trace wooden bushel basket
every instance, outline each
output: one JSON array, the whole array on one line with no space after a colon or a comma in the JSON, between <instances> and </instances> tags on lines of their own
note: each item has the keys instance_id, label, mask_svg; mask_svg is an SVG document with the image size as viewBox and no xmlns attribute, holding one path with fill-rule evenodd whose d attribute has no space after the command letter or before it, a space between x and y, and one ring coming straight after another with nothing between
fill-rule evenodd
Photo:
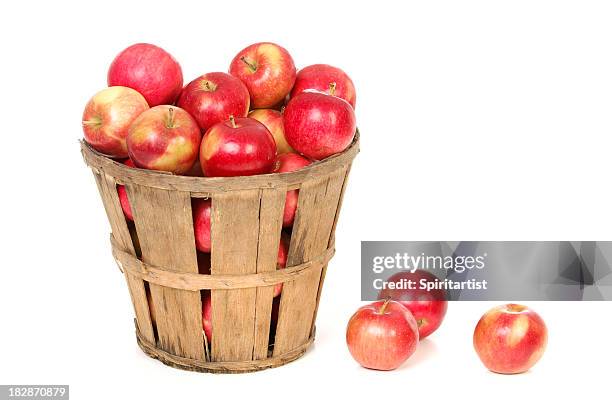
<instances>
[{"instance_id":1,"label":"wooden bushel basket","mask_svg":"<svg viewBox=\"0 0 612 406\"><path fill-rule=\"evenodd\" d=\"M178 176L167 173L130 168L96 152L82 141L81 148L84 159L93 172L112 228L111 241L112 251L120 270L124 273L135 311L137 342L144 352L170 366L195 371L225 373L249 372L283 365L303 355L314 339L316 314L327 265L334 252L334 232L351 164L359 149L359 133L347 150L295 172L231 178L211 178ZM210 274L199 273L192 218L192 198L212 198ZM298 208L291 234L286 268L276 271L276 266L286 192L299 188ZM202 327L202 296L207 290L211 296L212 340L208 343ZM125 185L134 218L134 223L125 220L120 204L116 185ZM276 323L272 321L274 285L283 282Z\"/></svg>"}]
</instances>

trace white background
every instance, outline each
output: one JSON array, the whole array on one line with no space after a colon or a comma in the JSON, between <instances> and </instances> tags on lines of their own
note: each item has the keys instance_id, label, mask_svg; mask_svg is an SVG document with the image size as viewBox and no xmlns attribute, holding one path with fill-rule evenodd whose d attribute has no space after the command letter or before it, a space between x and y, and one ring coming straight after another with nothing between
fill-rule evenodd
<instances>
[{"instance_id":1,"label":"white background","mask_svg":"<svg viewBox=\"0 0 612 406\"><path fill-rule=\"evenodd\" d=\"M384 373L362 369L351 359L343 340L348 317L359 305L359 240L606 240L611 236L612 37L612 10L606 1L487 1L367 2L369 6L331 1L127 2L3 2L0 12L1 49L0 148L2 180L2 275L0 281L0 384L71 384L71 401L78 404L118 402L213 404L326 404L333 401L345 404L522 404L609 401L609 363L612 357L611 303L533 303L550 327L550 345L542 360L527 375L497 376L484 369L472 349L471 335L478 318L493 303L451 303L445 323L400 370ZM130 299L124 281L112 259L108 239L110 229L91 174L82 161L79 150L81 111L90 96L105 86L106 70L114 55L131 43L144 41L161 45L181 62L186 82L208 71L226 71L232 57L246 45L263 40L278 42L290 50L298 66L324 62L344 68L357 84L357 112L363 148L355 163L337 234L337 254L331 264L321 304L316 345L303 359L279 369L238 376L219 376L176 371L146 357L135 343Z\"/></svg>"}]
</instances>

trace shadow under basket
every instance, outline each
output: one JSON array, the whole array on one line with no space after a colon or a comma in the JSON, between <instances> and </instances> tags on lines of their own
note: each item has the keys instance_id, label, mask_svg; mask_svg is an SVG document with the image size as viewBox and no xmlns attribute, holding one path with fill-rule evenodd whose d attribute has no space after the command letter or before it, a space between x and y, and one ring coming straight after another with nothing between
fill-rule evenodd
<instances>
[{"instance_id":1,"label":"shadow under basket","mask_svg":"<svg viewBox=\"0 0 612 406\"><path fill-rule=\"evenodd\" d=\"M134 309L138 344L146 354L176 368L203 372L226 373L250 372L283 365L302 356L314 340L316 314L328 262L334 254L334 233L351 164L359 149L359 133L345 151L295 172L230 178L214 178L179 176L168 173L127 167L95 151L82 140L81 150L86 163L92 169L112 229L111 242L113 256L126 279ZM202 254L196 250L191 203L196 199L211 199L211 253L201 260ZM286 193L299 188L298 204L293 227L282 232L290 234L286 268L276 270ZM134 221L125 220L117 190L118 185L125 186ZM212 335L209 343L203 329L203 301L210 299ZM274 297L275 284L283 283L280 297Z\"/></svg>"}]
</instances>

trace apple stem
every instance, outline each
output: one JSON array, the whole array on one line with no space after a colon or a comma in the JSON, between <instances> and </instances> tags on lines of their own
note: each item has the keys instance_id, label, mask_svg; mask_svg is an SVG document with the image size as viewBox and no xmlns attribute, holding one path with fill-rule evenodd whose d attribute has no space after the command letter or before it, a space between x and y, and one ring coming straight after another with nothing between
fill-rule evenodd
<instances>
[{"instance_id":1,"label":"apple stem","mask_svg":"<svg viewBox=\"0 0 612 406\"><path fill-rule=\"evenodd\" d=\"M169 128L173 128L174 126L174 108L170 107L168 110L168 114L169 112L167 127Z\"/></svg>"},{"instance_id":2,"label":"apple stem","mask_svg":"<svg viewBox=\"0 0 612 406\"><path fill-rule=\"evenodd\" d=\"M93 119L91 120L84 120L81 122L85 125L96 125L96 126L101 124L101 120L99 119Z\"/></svg>"},{"instance_id":3,"label":"apple stem","mask_svg":"<svg viewBox=\"0 0 612 406\"><path fill-rule=\"evenodd\" d=\"M255 72L257 69L257 67L254 63L250 62L244 56L240 58L242 62L244 62L249 68L252 72Z\"/></svg>"},{"instance_id":4,"label":"apple stem","mask_svg":"<svg viewBox=\"0 0 612 406\"><path fill-rule=\"evenodd\" d=\"M329 94L333 96L335 95L336 87L336 82L331 82L329 85Z\"/></svg>"},{"instance_id":5,"label":"apple stem","mask_svg":"<svg viewBox=\"0 0 612 406\"><path fill-rule=\"evenodd\" d=\"M233 115L230 115L229 117L230 123L231 121L232 128L237 128L235 121L235 119Z\"/></svg>"},{"instance_id":6,"label":"apple stem","mask_svg":"<svg viewBox=\"0 0 612 406\"><path fill-rule=\"evenodd\" d=\"M382 305L379 310L379 314L382 315L384 314L386 309L388 305L391 300L390 296L389 298L385 299L385 301Z\"/></svg>"}]
</instances>

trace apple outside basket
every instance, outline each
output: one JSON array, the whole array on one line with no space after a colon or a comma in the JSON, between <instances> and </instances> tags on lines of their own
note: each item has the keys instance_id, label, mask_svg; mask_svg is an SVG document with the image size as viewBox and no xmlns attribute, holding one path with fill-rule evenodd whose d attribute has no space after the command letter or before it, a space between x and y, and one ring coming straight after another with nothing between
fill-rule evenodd
<instances>
[{"instance_id":1,"label":"apple outside basket","mask_svg":"<svg viewBox=\"0 0 612 406\"><path fill-rule=\"evenodd\" d=\"M316 314L328 262L334 254L334 233L352 161L360 149L358 131L352 144L343 152L294 172L230 178L190 177L127 167L95 151L82 140L81 149L85 161L92 170L112 229L111 242L113 256L125 277L134 307L137 342L145 353L173 367L203 372L224 373L250 372L283 365L302 356L314 340ZM210 274L199 274L192 218L192 202L193 198L212 198ZM299 188L298 205L290 241L286 268L276 271L276 265L286 191ZM208 343L202 327L202 291L210 290L212 305L212 340ZM126 220L122 211L116 185L125 185L134 218L133 223ZM274 285L283 282L276 324L272 320ZM151 307L156 310L152 321Z\"/></svg>"}]
</instances>

